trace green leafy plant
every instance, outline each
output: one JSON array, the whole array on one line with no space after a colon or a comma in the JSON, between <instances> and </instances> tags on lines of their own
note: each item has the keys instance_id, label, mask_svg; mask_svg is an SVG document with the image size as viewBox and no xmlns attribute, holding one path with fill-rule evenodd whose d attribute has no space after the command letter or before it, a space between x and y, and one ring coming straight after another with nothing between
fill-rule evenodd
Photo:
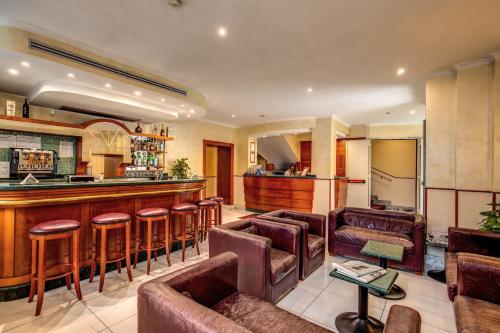
<instances>
[{"instance_id":1,"label":"green leafy plant","mask_svg":"<svg viewBox=\"0 0 500 333\"><path fill-rule=\"evenodd\" d=\"M185 179L189 177L190 168L187 162L188 158L181 158L173 162L172 169L172 174L173 176L181 179Z\"/></svg>"},{"instance_id":2,"label":"green leafy plant","mask_svg":"<svg viewBox=\"0 0 500 333\"><path fill-rule=\"evenodd\" d=\"M491 204L487 204L492 206L492 210L486 211L479 213L484 217L481 223L480 224L480 229L486 231L496 232L500 232L500 204L494 203L489 203Z\"/></svg>"}]
</instances>

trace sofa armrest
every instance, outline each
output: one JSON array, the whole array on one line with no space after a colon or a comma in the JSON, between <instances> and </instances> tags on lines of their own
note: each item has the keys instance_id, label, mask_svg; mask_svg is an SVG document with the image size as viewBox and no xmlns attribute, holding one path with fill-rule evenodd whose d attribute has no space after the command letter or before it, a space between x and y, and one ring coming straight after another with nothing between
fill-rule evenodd
<instances>
[{"instance_id":1,"label":"sofa armrest","mask_svg":"<svg viewBox=\"0 0 500 333\"><path fill-rule=\"evenodd\" d=\"M234 253L230 252L226 252L211 258L211 259L181 270L172 274L152 280L152 282L163 283L169 286L179 292L188 292L192 299L205 306L210 307L237 291L238 279L238 256Z\"/></svg>"},{"instance_id":2,"label":"sofa armrest","mask_svg":"<svg viewBox=\"0 0 500 333\"><path fill-rule=\"evenodd\" d=\"M464 228L450 227L448 230L448 252L463 252L472 253L495 257L500 257L500 233L488 232L477 230Z\"/></svg>"},{"instance_id":3,"label":"sofa armrest","mask_svg":"<svg viewBox=\"0 0 500 333\"><path fill-rule=\"evenodd\" d=\"M238 290L244 292L251 294L264 299L269 292L268 288L270 277L270 258L271 240L267 238L244 232L227 229L222 226L210 228L209 235L209 255L211 258L226 251L235 252L238 256Z\"/></svg>"},{"instance_id":4,"label":"sofa armrest","mask_svg":"<svg viewBox=\"0 0 500 333\"><path fill-rule=\"evenodd\" d=\"M228 331L228 332L249 333L250 331L237 324L233 321L214 311L179 293L165 284L151 281L145 283L139 287L137 295L138 309L138 333L152 333L175 332L183 333L196 332L214 333Z\"/></svg>"},{"instance_id":5,"label":"sofa armrest","mask_svg":"<svg viewBox=\"0 0 500 333\"><path fill-rule=\"evenodd\" d=\"M467 253L459 253L457 257L457 294L479 299L496 304L500 304L500 258L497 258L485 256L468 256Z\"/></svg>"},{"instance_id":6,"label":"sofa armrest","mask_svg":"<svg viewBox=\"0 0 500 333\"><path fill-rule=\"evenodd\" d=\"M326 219L325 215L310 213L306 213L290 210L279 210L271 212L261 215L264 217L271 217L299 221L303 222L308 223L309 227L309 232L320 236L325 237Z\"/></svg>"},{"instance_id":7,"label":"sofa armrest","mask_svg":"<svg viewBox=\"0 0 500 333\"><path fill-rule=\"evenodd\" d=\"M272 243L272 248L284 251L292 254L298 256L299 252L299 244L300 228L297 226L289 224L285 224L271 221L261 220L256 219L252 221L252 225L255 226L258 230L259 235L270 239Z\"/></svg>"},{"instance_id":8,"label":"sofa armrest","mask_svg":"<svg viewBox=\"0 0 500 333\"><path fill-rule=\"evenodd\" d=\"M425 246L426 232L426 220L422 218L423 219L419 219L414 222L413 231L413 239L415 247L416 254L424 255Z\"/></svg>"}]
</instances>

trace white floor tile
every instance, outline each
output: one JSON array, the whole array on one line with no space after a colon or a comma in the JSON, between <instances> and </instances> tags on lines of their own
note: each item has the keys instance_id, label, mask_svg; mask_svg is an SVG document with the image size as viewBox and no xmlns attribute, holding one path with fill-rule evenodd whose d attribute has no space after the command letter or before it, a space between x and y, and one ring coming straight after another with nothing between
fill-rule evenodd
<instances>
[{"instance_id":1,"label":"white floor tile","mask_svg":"<svg viewBox=\"0 0 500 333\"><path fill-rule=\"evenodd\" d=\"M333 280L333 278L329 274L331 270L330 268L325 266L326 265L322 265L307 277L303 282L304 283L317 288L322 289L326 288Z\"/></svg>"},{"instance_id":2,"label":"white floor tile","mask_svg":"<svg viewBox=\"0 0 500 333\"><path fill-rule=\"evenodd\" d=\"M134 315L110 327L110 331L113 333L136 333L138 330L137 315Z\"/></svg>"},{"instance_id":3,"label":"white floor tile","mask_svg":"<svg viewBox=\"0 0 500 333\"><path fill-rule=\"evenodd\" d=\"M311 286L301 282L298 286L283 298L277 305L282 308L290 312L294 313L298 315L302 314L306 309L322 291L321 289Z\"/></svg>"}]
</instances>

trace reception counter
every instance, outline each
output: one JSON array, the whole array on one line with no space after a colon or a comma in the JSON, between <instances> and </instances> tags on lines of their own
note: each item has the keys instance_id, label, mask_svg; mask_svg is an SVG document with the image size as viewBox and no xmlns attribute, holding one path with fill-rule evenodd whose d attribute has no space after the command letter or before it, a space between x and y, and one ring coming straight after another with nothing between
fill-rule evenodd
<instances>
[{"instance_id":1,"label":"reception counter","mask_svg":"<svg viewBox=\"0 0 500 333\"><path fill-rule=\"evenodd\" d=\"M291 176L266 176L244 175L244 185L245 203L246 209L260 212L281 209L288 209L305 212L311 212L313 205L314 183L315 177Z\"/></svg>"},{"instance_id":2,"label":"reception counter","mask_svg":"<svg viewBox=\"0 0 500 333\"><path fill-rule=\"evenodd\" d=\"M146 180L137 180L133 181L112 179L99 183L81 183L43 182L33 185L22 185L10 183L0 183L0 259L0 288L15 286L29 283L29 277L31 257L31 242L28 235L29 229L36 224L46 220L59 219L70 219L79 220L82 224L80 246L80 267L89 266L91 255L91 232L90 221L96 215L112 212L122 212L134 216L135 212L143 208L156 207L162 207L169 208L173 205L180 202L194 202L199 200L201 191L205 186L205 180L164 180L160 181ZM51 267L55 263L63 262L69 247L59 242L49 243L47 251L47 266ZM112 251L115 243L113 239L114 235L110 235L109 244ZM163 232L158 225L158 235L162 238ZM134 239L134 231L132 227L132 239ZM56 272L48 270L49 275ZM178 234L179 230L173 231Z\"/></svg>"}]
</instances>

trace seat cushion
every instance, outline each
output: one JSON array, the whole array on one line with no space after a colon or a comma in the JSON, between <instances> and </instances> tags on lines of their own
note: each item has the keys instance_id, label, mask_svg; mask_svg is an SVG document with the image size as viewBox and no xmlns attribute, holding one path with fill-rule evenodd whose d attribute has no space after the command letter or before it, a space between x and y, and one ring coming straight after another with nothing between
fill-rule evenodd
<instances>
[{"instance_id":1,"label":"seat cushion","mask_svg":"<svg viewBox=\"0 0 500 333\"><path fill-rule=\"evenodd\" d=\"M420 333L421 329L421 317L419 313L415 310L411 308L405 306L399 305L391 305L389 313L386 322L384 333Z\"/></svg>"},{"instance_id":2,"label":"seat cushion","mask_svg":"<svg viewBox=\"0 0 500 333\"><path fill-rule=\"evenodd\" d=\"M201 200L197 202L197 205L201 207L213 207L217 206L217 202L212 200Z\"/></svg>"},{"instance_id":3,"label":"seat cushion","mask_svg":"<svg viewBox=\"0 0 500 333\"><path fill-rule=\"evenodd\" d=\"M108 214L103 214L96 216L92 219L92 223L99 224L110 224L126 222L126 221L130 221L131 217L128 214L124 213L106 213Z\"/></svg>"},{"instance_id":4,"label":"seat cushion","mask_svg":"<svg viewBox=\"0 0 500 333\"><path fill-rule=\"evenodd\" d=\"M400 245L404 247L406 253L413 254L414 252L414 244L410 237L395 232L383 231L358 227L347 225L339 227L335 232L335 236L339 241L363 246L370 240L378 241L393 244Z\"/></svg>"},{"instance_id":5,"label":"seat cushion","mask_svg":"<svg viewBox=\"0 0 500 333\"><path fill-rule=\"evenodd\" d=\"M296 256L284 251L278 250L271 247L270 253L271 261L270 259L271 273L271 284L274 285L283 279L287 275L296 268Z\"/></svg>"},{"instance_id":6,"label":"seat cushion","mask_svg":"<svg viewBox=\"0 0 500 333\"><path fill-rule=\"evenodd\" d=\"M445 252L445 272L447 288L448 296L451 301L453 301L457 293L457 257L456 253L450 252Z\"/></svg>"},{"instance_id":7,"label":"seat cushion","mask_svg":"<svg viewBox=\"0 0 500 333\"><path fill-rule=\"evenodd\" d=\"M180 211L196 211L198 208L198 206L194 204L190 203L179 203L181 204L177 204L171 207L171 211L173 212Z\"/></svg>"},{"instance_id":8,"label":"seat cushion","mask_svg":"<svg viewBox=\"0 0 500 333\"><path fill-rule=\"evenodd\" d=\"M36 225L32 227L29 231L30 234L37 235L51 234L60 233L71 231L81 228L81 223L75 220L59 219L60 220L55 220L43 222Z\"/></svg>"},{"instance_id":9,"label":"seat cushion","mask_svg":"<svg viewBox=\"0 0 500 333\"><path fill-rule=\"evenodd\" d=\"M454 305L455 315L458 331L462 333L494 333L499 332L500 324L500 305L483 301L478 299L457 295L455 298Z\"/></svg>"},{"instance_id":10,"label":"seat cushion","mask_svg":"<svg viewBox=\"0 0 500 333\"><path fill-rule=\"evenodd\" d=\"M155 217L159 216L166 215L168 214L168 210L164 208L146 208L138 211L136 214L137 215L141 217Z\"/></svg>"},{"instance_id":11,"label":"seat cushion","mask_svg":"<svg viewBox=\"0 0 500 333\"><path fill-rule=\"evenodd\" d=\"M298 332L319 333L325 333L330 331L307 321L299 317L277 307L257 297L243 293L237 292L224 299L211 308L212 309L247 329L252 332L263 333L267 332L284 333Z\"/></svg>"},{"instance_id":12,"label":"seat cushion","mask_svg":"<svg viewBox=\"0 0 500 333\"><path fill-rule=\"evenodd\" d=\"M215 201L219 203L223 203L224 202L224 198L219 196L211 196L204 199L209 200Z\"/></svg>"},{"instance_id":13,"label":"seat cushion","mask_svg":"<svg viewBox=\"0 0 500 333\"><path fill-rule=\"evenodd\" d=\"M314 234L308 234L308 255L310 259L312 258L325 249L325 238Z\"/></svg>"}]
</instances>

